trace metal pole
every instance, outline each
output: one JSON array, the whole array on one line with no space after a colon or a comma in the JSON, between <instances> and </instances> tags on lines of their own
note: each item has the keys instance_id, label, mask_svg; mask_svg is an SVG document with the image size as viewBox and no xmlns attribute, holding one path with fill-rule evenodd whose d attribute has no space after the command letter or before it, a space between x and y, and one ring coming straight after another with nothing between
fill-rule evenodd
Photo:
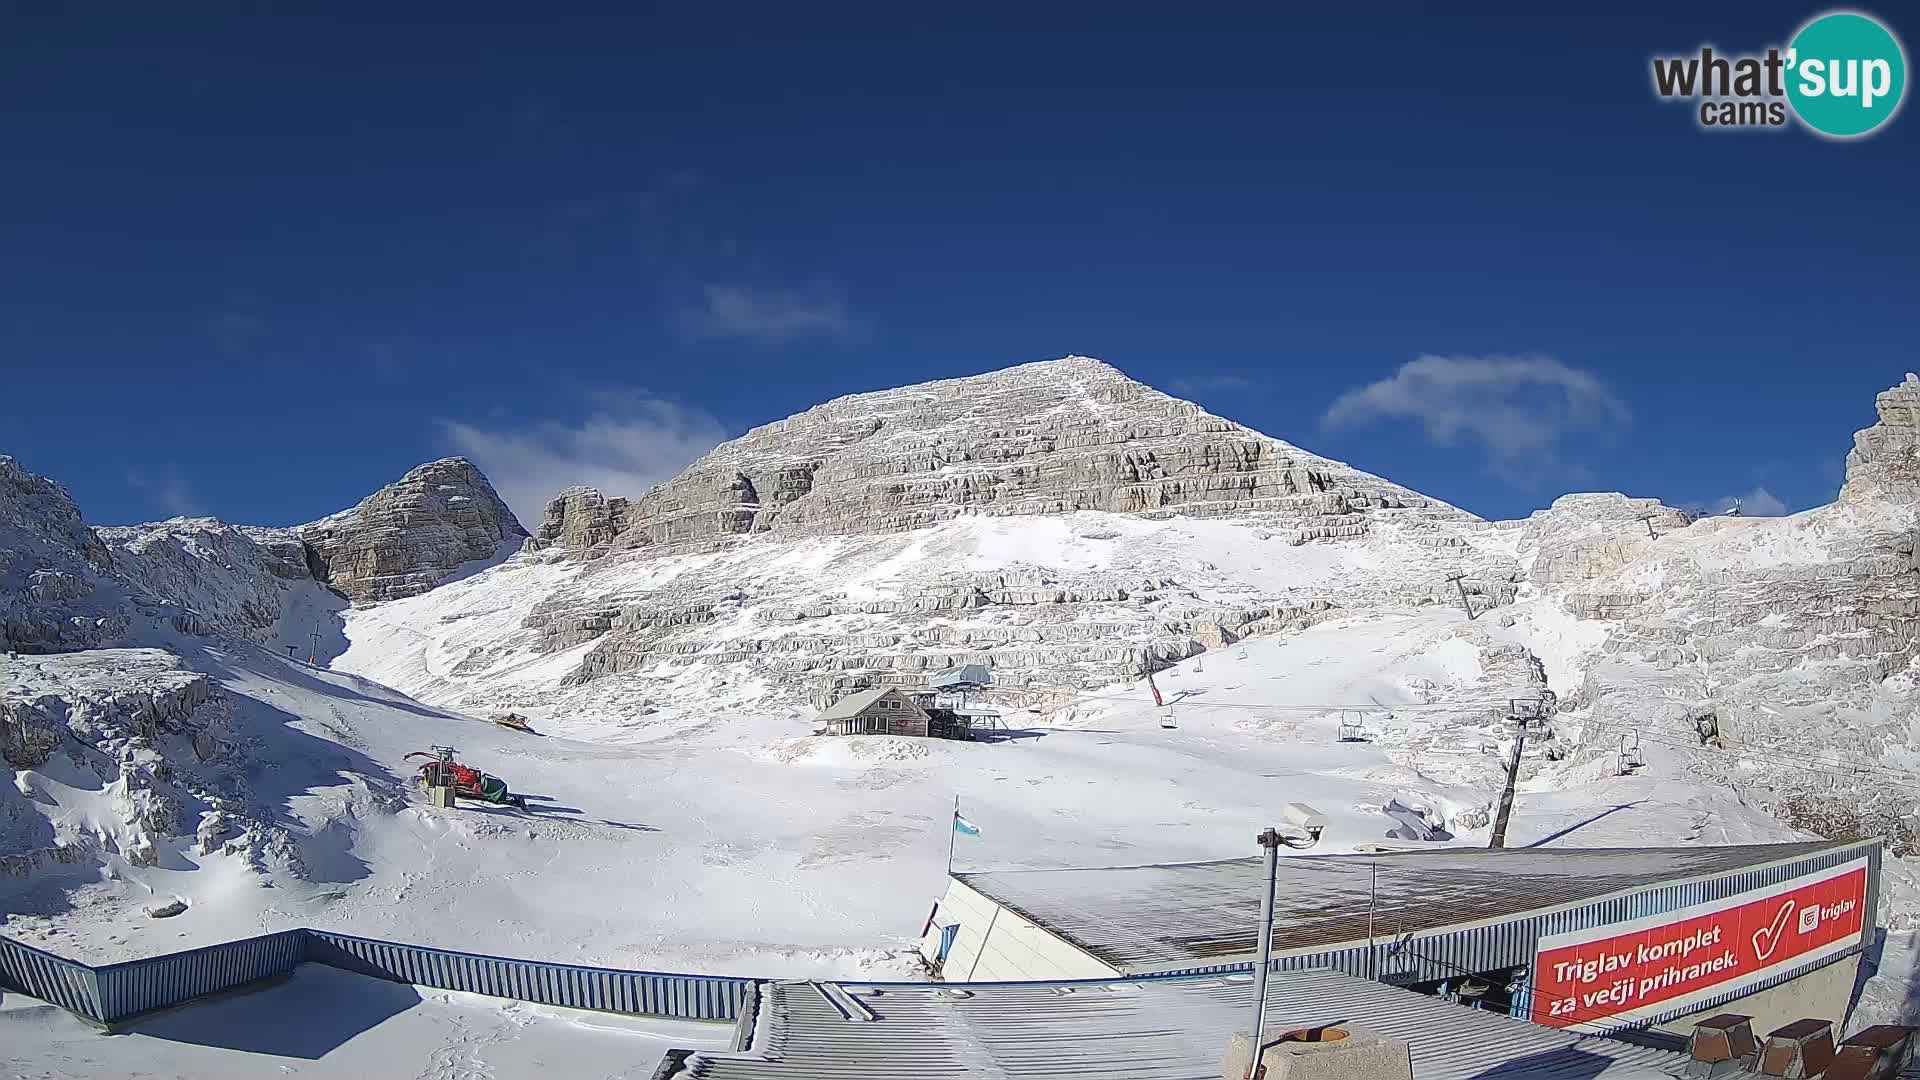
<instances>
[{"instance_id":1,"label":"metal pole","mask_svg":"<svg viewBox=\"0 0 1920 1080\"><path fill-rule=\"evenodd\" d=\"M956 836L958 830L957 821L959 814L960 802L959 797L956 793L954 803L953 818L950 818L948 831L949 835L949 849L947 855L946 873L950 877Z\"/></svg>"},{"instance_id":2,"label":"metal pole","mask_svg":"<svg viewBox=\"0 0 1920 1080\"><path fill-rule=\"evenodd\" d=\"M1272 929L1277 876L1277 851L1281 841L1279 833L1270 827L1258 836L1258 842L1265 850L1266 881L1258 939L1258 955L1254 987L1255 1005L1250 1047L1250 1058L1246 1080L1254 1080L1260 1074L1267 995L1268 972L1272 942Z\"/></svg>"},{"instance_id":3,"label":"metal pole","mask_svg":"<svg viewBox=\"0 0 1920 1080\"><path fill-rule=\"evenodd\" d=\"M1506 833L1512 809L1520 761L1525 743L1525 721L1521 720L1517 729L1514 753L1509 763L1501 801L1489 846L1495 849L1504 847Z\"/></svg>"},{"instance_id":4,"label":"metal pole","mask_svg":"<svg viewBox=\"0 0 1920 1080\"><path fill-rule=\"evenodd\" d=\"M1371 874L1368 919L1368 967L1370 979L1378 981L1377 962L1374 944L1375 931L1374 924L1377 895L1377 861L1370 861Z\"/></svg>"},{"instance_id":5,"label":"metal pole","mask_svg":"<svg viewBox=\"0 0 1920 1080\"><path fill-rule=\"evenodd\" d=\"M1463 608L1471 622L1475 615L1470 599L1464 588L1464 572L1457 572L1449 576L1448 580L1455 584L1462 599Z\"/></svg>"}]
</instances>

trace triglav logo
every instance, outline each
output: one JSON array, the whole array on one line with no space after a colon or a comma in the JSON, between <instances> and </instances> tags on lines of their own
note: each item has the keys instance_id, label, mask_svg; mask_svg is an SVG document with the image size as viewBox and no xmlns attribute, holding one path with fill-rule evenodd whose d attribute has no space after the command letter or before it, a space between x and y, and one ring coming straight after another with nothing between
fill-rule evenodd
<instances>
[{"instance_id":1,"label":"triglav logo","mask_svg":"<svg viewBox=\"0 0 1920 1080\"><path fill-rule=\"evenodd\" d=\"M1698 99L1697 122L1705 128L1783 128L1790 114L1817 134L1838 138L1866 135L1884 125L1899 109L1905 86L1905 58L1901 45L1888 28L1871 16L1845 10L1821 14L1803 26L1784 50L1769 46L1763 54L1727 56L1703 46L1697 55L1655 57L1652 61L1653 86L1659 97Z\"/></svg>"}]
</instances>

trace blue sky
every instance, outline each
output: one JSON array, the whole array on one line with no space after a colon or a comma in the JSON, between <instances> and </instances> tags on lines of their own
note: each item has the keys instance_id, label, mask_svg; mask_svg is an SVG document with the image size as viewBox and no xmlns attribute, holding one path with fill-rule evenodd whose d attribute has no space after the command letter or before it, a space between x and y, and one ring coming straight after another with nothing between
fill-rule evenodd
<instances>
[{"instance_id":1,"label":"blue sky","mask_svg":"<svg viewBox=\"0 0 1920 1080\"><path fill-rule=\"evenodd\" d=\"M523 513L568 481L637 490L726 436L839 395L1080 352L1272 434L1493 517L1523 514L1567 490L1616 489L1691 504L1737 495L1798 510L1832 498L1852 432L1872 421L1872 395L1920 364L1915 182L1920 123L1910 107L1877 136L1843 145L1801 131L1711 134L1650 92L1649 55L1782 44L1819 7L1752 4L1567 7L1116 5L1023 3L918 11L916 5L592 5L562 8L343 4L299 13L249 5L17 10L1 43L0 449L63 481L97 523L206 512L239 522L293 524L348 505L417 462L457 451L475 456Z\"/></svg>"}]
</instances>

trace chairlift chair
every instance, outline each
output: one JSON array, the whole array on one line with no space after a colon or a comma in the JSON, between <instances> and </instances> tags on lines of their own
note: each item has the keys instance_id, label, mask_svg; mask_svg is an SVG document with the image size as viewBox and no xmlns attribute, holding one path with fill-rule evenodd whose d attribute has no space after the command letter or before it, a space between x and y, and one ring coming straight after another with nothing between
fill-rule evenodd
<instances>
[{"instance_id":1,"label":"chairlift chair","mask_svg":"<svg viewBox=\"0 0 1920 1080\"><path fill-rule=\"evenodd\" d=\"M1163 729L1174 730L1179 727L1175 719L1173 708L1169 705L1162 714L1160 720L1160 725Z\"/></svg>"},{"instance_id":2,"label":"chairlift chair","mask_svg":"<svg viewBox=\"0 0 1920 1080\"><path fill-rule=\"evenodd\" d=\"M1640 742L1638 731L1631 734L1621 734L1618 753L1617 775L1626 775L1646 765L1645 759Z\"/></svg>"},{"instance_id":3,"label":"chairlift chair","mask_svg":"<svg viewBox=\"0 0 1920 1080\"><path fill-rule=\"evenodd\" d=\"M1343 710L1339 724L1338 741L1343 742L1355 742L1366 741L1362 721L1362 714L1354 710Z\"/></svg>"}]
</instances>

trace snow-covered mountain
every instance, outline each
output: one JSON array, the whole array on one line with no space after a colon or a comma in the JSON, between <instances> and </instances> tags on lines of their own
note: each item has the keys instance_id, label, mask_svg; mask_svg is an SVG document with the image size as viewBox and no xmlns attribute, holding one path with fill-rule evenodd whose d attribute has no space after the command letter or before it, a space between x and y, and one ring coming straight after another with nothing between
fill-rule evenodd
<instances>
[{"instance_id":1,"label":"snow-covered mountain","mask_svg":"<svg viewBox=\"0 0 1920 1080\"><path fill-rule=\"evenodd\" d=\"M1732 842L1883 832L1911 851L1920 749L1913 673L1919 380L1883 393L1835 504L1788 518L1704 518L1617 494L1570 495L1523 521L1490 522L1222 419L1082 357L836 400L724 443L671 481L633 500L576 488L559 494L529 538L468 461L431 462L351 510L293 530L246 529L200 519L91 531L58 486L0 457L0 615L9 658L0 743L15 783L0 787L0 900L8 929L98 957L296 923L560 958L777 975L892 969L940 878L954 794L987 833L961 862L1012 867L1236 855L1279 803L1302 798L1329 813L1328 849L1410 834L1484 843L1509 698L1556 695L1552 735L1529 742L1514 838L1574 844ZM963 662L987 664L1016 739L989 743L807 738L816 707L856 685L914 685ZM409 792L405 754L438 741L535 796L532 816L429 811ZM1912 872L1894 861L1884 914L1897 929L1920 922ZM474 720L502 708L529 715L543 738ZM1150 670L1175 706L1172 729L1135 681ZM176 895L191 906L163 922L140 912ZM1647 764L1619 776L1623 735ZM1342 723L1363 726L1369 742L1337 742Z\"/></svg>"},{"instance_id":2,"label":"snow-covered mountain","mask_svg":"<svg viewBox=\"0 0 1920 1080\"><path fill-rule=\"evenodd\" d=\"M1296 630L1358 607L1457 601L1452 572L1487 601L1511 600L1515 567L1503 546L1476 544L1485 523L1437 501L1240 426L1140 384L1097 360L1077 357L840 399L726 442L670 481L632 502L583 488L561 493L524 554L481 583L416 604L387 605L352 618L355 647L341 664L452 705L513 708L559 719L578 715L649 738L708 713L714 672L723 672L739 707L808 709L861 685L923 685L929 673L966 663L988 664L1007 703L1055 709L1075 694L1247 636ZM485 595L455 623L440 621L442 606Z\"/></svg>"}]
</instances>

